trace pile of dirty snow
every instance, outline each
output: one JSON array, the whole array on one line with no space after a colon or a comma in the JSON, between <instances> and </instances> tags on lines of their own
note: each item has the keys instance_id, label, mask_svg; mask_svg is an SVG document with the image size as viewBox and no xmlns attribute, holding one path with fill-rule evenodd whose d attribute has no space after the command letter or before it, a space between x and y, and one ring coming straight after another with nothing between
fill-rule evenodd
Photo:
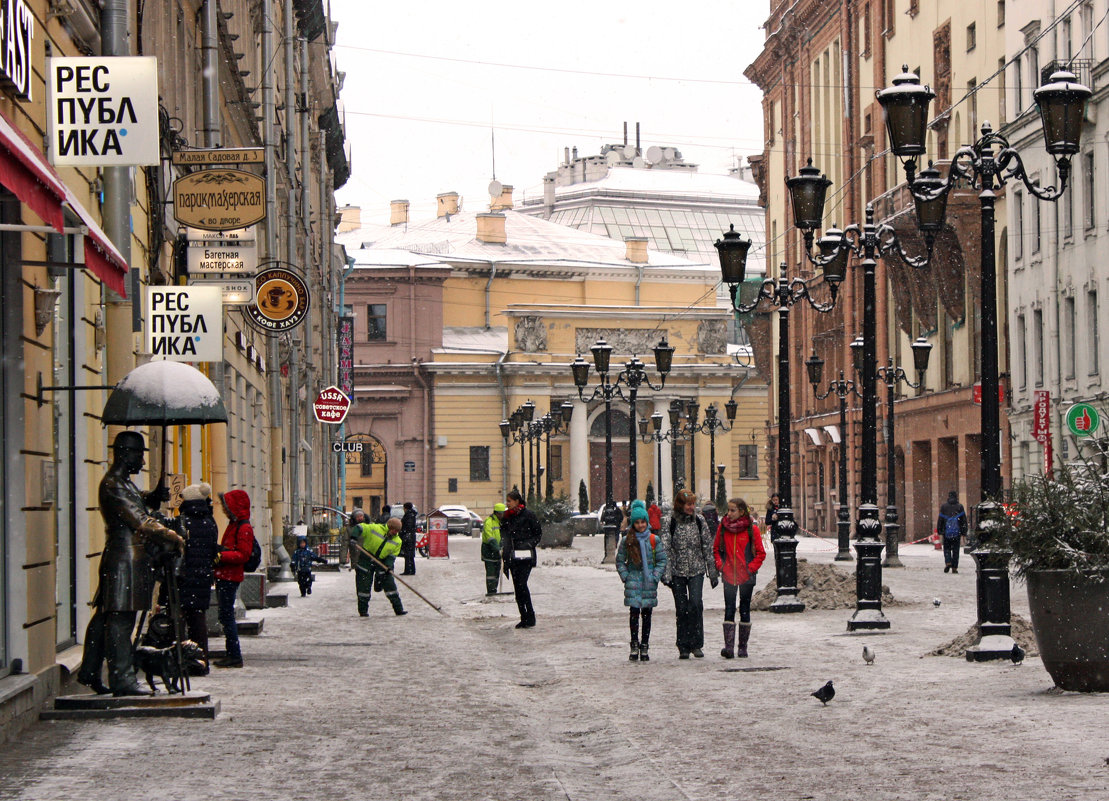
<instances>
[{"instance_id":1,"label":"pile of dirty snow","mask_svg":"<svg viewBox=\"0 0 1109 801\"><path fill-rule=\"evenodd\" d=\"M805 603L807 609L849 609L857 607L856 580L854 572L848 572L831 564L813 563L803 559L798 559L798 599ZM768 611L777 596L777 579L772 579L763 589L754 595L751 606L753 610ZM894 599L887 586L882 584L882 606L901 604ZM768 565L773 569L772 556L768 555Z\"/></svg>"},{"instance_id":2,"label":"pile of dirty snow","mask_svg":"<svg viewBox=\"0 0 1109 801\"><path fill-rule=\"evenodd\" d=\"M975 623L963 634L951 641L929 652L927 656L946 656L963 658L968 647L978 642L981 636L978 624ZM1011 635L1014 641L1024 649L1027 657L1039 656L1038 649L1033 630L1029 621L1014 612L1011 616Z\"/></svg>"}]
</instances>

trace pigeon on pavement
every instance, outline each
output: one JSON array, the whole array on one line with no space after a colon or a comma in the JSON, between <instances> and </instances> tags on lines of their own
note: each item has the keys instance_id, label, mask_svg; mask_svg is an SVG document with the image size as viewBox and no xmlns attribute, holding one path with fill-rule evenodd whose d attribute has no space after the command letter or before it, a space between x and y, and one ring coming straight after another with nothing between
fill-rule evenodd
<instances>
[{"instance_id":1,"label":"pigeon on pavement","mask_svg":"<svg viewBox=\"0 0 1109 801\"><path fill-rule=\"evenodd\" d=\"M873 665L875 658L875 652L867 645L863 645L862 655L864 660L868 666Z\"/></svg>"},{"instance_id":2,"label":"pigeon on pavement","mask_svg":"<svg viewBox=\"0 0 1109 801\"><path fill-rule=\"evenodd\" d=\"M819 700L826 706L827 702L834 698L835 692L832 681L828 681L824 686L810 694Z\"/></svg>"},{"instance_id":3,"label":"pigeon on pavement","mask_svg":"<svg viewBox=\"0 0 1109 801\"><path fill-rule=\"evenodd\" d=\"M939 598L934 598L933 601L933 605L938 608L941 604L941 602Z\"/></svg>"},{"instance_id":4,"label":"pigeon on pavement","mask_svg":"<svg viewBox=\"0 0 1109 801\"><path fill-rule=\"evenodd\" d=\"M1015 665L1019 665L1022 663L1025 656L1025 650L1020 647L1019 644L1014 643L1014 645L1010 652L1010 659Z\"/></svg>"}]
</instances>

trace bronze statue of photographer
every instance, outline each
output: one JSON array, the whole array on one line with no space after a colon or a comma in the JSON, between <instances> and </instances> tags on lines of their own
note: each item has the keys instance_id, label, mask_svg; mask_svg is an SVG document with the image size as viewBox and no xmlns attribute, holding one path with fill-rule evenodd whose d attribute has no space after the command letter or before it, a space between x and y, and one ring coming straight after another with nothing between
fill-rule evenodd
<instances>
[{"instance_id":1,"label":"bronze statue of photographer","mask_svg":"<svg viewBox=\"0 0 1109 801\"><path fill-rule=\"evenodd\" d=\"M138 685L133 665L132 636L137 612L150 609L155 577L150 545L164 546L183 553L185 539L158 521L154 513L162 501L168 499L168 491L161 483L151 492L141 492L130 478L142 470L146 448L142 434L125 430L118 434L113 444L113 462L99 485L99 504L106 528L106 541L99 568L99 585L94 602L96 609L87 627L82 664L77 678L80 683L101 694L110 692L115 696L151 694ZM100 668L106 658L108 668L108 686L103 685Z\"/></svg>"}]
</instances>

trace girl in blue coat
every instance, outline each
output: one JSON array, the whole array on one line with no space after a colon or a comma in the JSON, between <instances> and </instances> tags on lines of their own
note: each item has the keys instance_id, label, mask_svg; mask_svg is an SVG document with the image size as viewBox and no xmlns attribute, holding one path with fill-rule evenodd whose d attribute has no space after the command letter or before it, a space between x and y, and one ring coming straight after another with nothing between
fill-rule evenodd
<instances>
[{"instance_id":1,"label":"girl in blue coat","mask_svg":"<svg viewBox=\"0 0 1109 801\"><path fill-rule=\"evenodd\" d=\"M617 571L624 584L624 604L629 607L630 645L630 661L649 661L648 653L652 610L658 604L657 587L666 566L667 558L665 550L660 539L650 531L647 508L643 501L637 500L632 503L629 515L630 524L620 541L616 556ZM640 622L642 618L642 636L640 639Z\"/></svg>"}]
</instances>

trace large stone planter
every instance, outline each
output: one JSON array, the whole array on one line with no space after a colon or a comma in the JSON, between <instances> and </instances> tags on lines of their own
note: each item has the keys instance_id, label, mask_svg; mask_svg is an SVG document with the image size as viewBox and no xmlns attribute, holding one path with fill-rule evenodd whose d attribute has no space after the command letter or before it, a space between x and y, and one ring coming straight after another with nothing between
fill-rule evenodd
<instances>
[{"instance_id":1,"label":"large stone planter","mask_svg":"<svg viewBox=\"0 0 1109 801\"><path fill-rule=\"evenodd\" d=\"M1103 572L1102 581L1095 574L1085 578L1068 570L1028 571L1026 580L1032 623L1039 651L1045 667L1058 687L1065 690L1087 692L1109 692L1109 570Z\"/></svg>"},{"instance_id":2,"label":"large stone planter","mask_svg":"<svg viewBox=\"0 0 1109 801\"><path fill-rule=\"evenodd\" d=\"M598 523L596 514L587 514L583 515L576 515L570 518L568 522L574 536L592 536L596 534L598 529Z\"/></svg>"},{"instance_id":3,"label":"large stone planter","mask_svg":"<svg viewBox=\"0 0 1109 801\"><path fill-rule=\"evenodd\" d=\"M569 522L547 524L543 526L543 534L539 546L541 548L568 548L572 546L574 535L574 531Z\"/></svg>"}]
</instances>

